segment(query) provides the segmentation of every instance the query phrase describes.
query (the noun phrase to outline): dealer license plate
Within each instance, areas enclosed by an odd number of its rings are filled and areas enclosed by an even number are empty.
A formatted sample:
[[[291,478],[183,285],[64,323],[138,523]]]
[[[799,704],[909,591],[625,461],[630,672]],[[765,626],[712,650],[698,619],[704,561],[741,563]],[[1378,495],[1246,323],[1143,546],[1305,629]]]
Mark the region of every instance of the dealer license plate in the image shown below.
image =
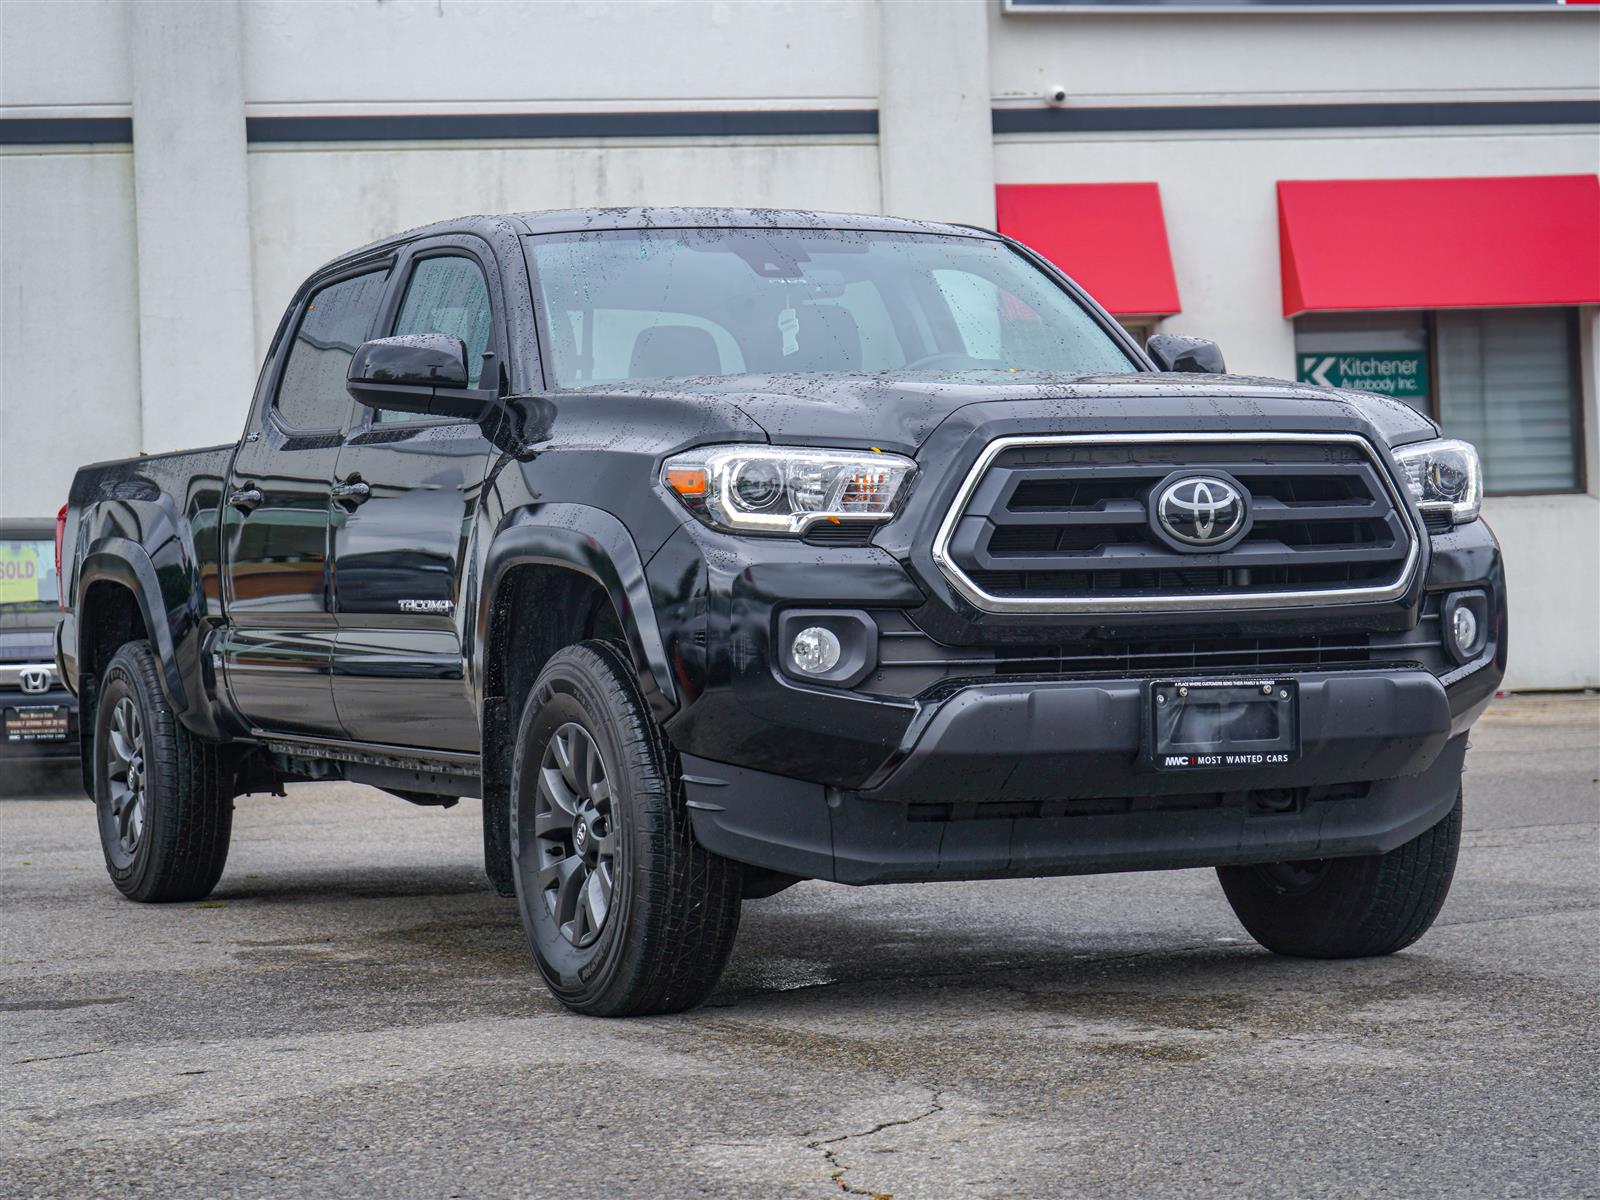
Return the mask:
[[[1149,686],[1149,708],[1151,719],[1150,761],[1160,770],[1234,770],[1287,765],[1299,756],[1298,693],[1295,680],[1227,679],[1222,680],[1155,682]]]
[[[21,706],[5,709],[5,738],[12,742],[36,742],[65,740],[68,735],[68,709],[64,706]]]

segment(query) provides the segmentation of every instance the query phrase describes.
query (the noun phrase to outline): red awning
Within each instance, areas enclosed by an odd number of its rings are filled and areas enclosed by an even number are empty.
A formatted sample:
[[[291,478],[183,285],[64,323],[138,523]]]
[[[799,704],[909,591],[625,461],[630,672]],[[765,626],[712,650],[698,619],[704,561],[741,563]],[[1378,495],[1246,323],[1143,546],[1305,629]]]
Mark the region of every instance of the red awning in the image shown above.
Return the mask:
[[[1558,176],[1278,182],[1284,316],[1307,312],[1585,304],[1600,303],[1600,177]]]
[[[1037,251],[1066,272],[1110,312],[1120,316],[1173,314],[1181,309],[1157,183],[1092,183],[1088,184],[1003,184],[996,187],[998,230]]]

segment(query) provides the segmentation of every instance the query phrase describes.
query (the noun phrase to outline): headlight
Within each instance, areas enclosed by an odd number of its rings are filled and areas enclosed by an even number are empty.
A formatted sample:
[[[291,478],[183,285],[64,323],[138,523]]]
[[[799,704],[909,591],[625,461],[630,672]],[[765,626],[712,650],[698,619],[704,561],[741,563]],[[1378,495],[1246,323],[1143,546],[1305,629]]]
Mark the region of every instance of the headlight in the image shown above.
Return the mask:
[[[1407,486],[1423,513],[1448,513],[1454,525],[1465,523],[1478,518],[1482,497],[1482,479],[1478,454],[1471,444],[1458,440],[1439,439],[1404,447],[1393,452],[1403,472]]]
[[[895,514],[915,472],[915,464],[904,456],[873,451],[843,451],[749,445],[698,448],[672,457],[664,465],[661,478],[664,487],[710,524],[730,531],[798,535],[818,521],[864,520],[885,522]]]

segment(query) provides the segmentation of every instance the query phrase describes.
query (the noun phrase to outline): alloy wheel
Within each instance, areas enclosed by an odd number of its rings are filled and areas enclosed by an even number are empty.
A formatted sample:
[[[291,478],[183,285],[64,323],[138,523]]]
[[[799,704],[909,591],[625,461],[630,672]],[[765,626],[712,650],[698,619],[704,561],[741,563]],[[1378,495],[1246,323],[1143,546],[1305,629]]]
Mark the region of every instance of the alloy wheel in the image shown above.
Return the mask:
[[[1259,865],[1257,870],[1262,879],[1278,894],[1288,896],[1303,894],[1319,884],[1328,872],[1329,860],[1303,860]]]
[[[106,776],[108,783],[108,807],[103,816],[108,844],[130,861],[144,836],[149,817],[146,766],[146,742],[142,716],[133,698],[125,696],[117,700],[112,713],[106,745]]]
[[[579,949],[592,945],[602,932],[611,908],[618,842],[611,786],[604,758],[588,730],[573,721],[556,728],[544,750],[536,793],[534,824],[538,864],[537,885],[547,908],[566,940]]]

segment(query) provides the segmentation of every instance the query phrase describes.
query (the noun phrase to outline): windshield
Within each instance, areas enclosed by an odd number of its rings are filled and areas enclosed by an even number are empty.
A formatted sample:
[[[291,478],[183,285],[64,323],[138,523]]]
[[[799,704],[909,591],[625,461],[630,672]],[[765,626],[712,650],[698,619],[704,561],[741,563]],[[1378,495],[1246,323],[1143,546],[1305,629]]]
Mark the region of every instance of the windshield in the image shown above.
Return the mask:
[[[24,613],[53,611],[57,606],[58,590],[54,562],[54,544],[48,540],[11,540],[0,538],[0,619]]]
[[[1103,374],[1138,370],[1091,314],[1043,273],[999,241],[955,236],[828,230],[631,229],[529,238],[547,361],[553,385],[563,388],[749,373],[1034,371]]]

